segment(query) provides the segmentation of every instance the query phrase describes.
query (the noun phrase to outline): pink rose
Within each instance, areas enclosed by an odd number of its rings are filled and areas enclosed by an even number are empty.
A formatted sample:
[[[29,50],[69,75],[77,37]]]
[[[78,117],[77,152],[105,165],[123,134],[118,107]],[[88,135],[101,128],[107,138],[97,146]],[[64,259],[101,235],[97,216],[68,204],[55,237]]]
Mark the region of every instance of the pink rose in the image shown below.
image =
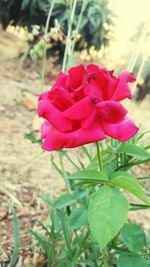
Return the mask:
[[[105,68],[101,68],[96,65],[90,64],[85,68],[82,64],[75,67],[70,68],[67,74],[61,73],[58,76],[56,81],[51,90],[43,94],[39,97],[38,112],[39,116],[44,118],[45,120],[41,127],[41,135],[44,140],[43,145],[43,149],[50,151],[65,148],[71,148],[83,145],[89,143],[96,142],[104,139],[108,136],[112,137],[122,142],[126,141],[132,137],[137,133],[138,129],[132,120],[127,117],[127,111],[120,102],[124,99],[133,97],[127,82],[134,82],[135,78],[133,73],[123,72],[117,77],[113,76],[113,71],[109,71]]]

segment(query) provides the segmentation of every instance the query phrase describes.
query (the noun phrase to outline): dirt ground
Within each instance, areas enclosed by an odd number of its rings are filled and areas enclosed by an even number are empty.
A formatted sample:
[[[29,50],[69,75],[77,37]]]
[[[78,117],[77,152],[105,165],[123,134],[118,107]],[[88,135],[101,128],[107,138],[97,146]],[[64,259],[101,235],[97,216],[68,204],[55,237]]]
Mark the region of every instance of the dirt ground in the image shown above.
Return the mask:
[[[20,227],[20,246],[19,259],[16,266],[20,267],[28,266],[32,263],[35,266],[42,266],[40,261],[43,261],[42,256],[40,258],[34,240],[28,231],[32,228],[36,229],[35,219],[38,219],[43,221],[47,221],[48,208],[43,202],[41,198],[41,193],[45,192],[52,196],[57,195],[64,190],[64,185],[61,179],[50,166],[50,157],[49,153],[43,152],[38,144],[31,144],[30,140],[23,137],[34,128],[37,128],[37,119],[35,119],[36,112],[31,104],[30,108],[26,102],[24,95],[27,91],[27,97],[31,98],[30,93],[37,95],[40,93],[40,77],[33,65],[27,63],[22,68],[22,63],[18,56],[26,47],[26,42],[13,34],[0,31],[0,114],[1,116],[0,131],[1,138],[0,143],[1,152],[0,157],[0,232],[1,239],[0,244],[0,261],[9,261],[12,252],[13,238],[13,233],[12,218],[9,209],[9,200],[15,205]],[[129,108],[134,118],[143,125],[146,129],[150,128],[149,118],[150,114],[150,98],[148,97],[139,105],[133,103],[129,104]],[[150,212],[144,211],[137,214],[132,213],[130,219],[143,225],[145,229],[149,228]],[[148,165],[135,169],[134,172],[144,175],[150,173],[150,166]],[[47,75],[47,83],[51,83],[55,74],[51,70]],[[32,101],[36,104],[36,97]]]
[[[23,92],[31,92],[37,96],[40,92],[40,78],[33,66],[27,65],[23,68],[21,67],[22,61],[16,57],[27,47],[24,41],[9,33],[0,32],[0,106],[1,121],[0,126],[0,133],[1,137],[0,142],[1,151],[0,156],[0,216],[0,231],[1,235],[0,250],[0,261],[8,261],[11,255],[13,241],[12,226],[12,218],[9,211],[9,200],[15,204],[20,227],[20,251],[19,266],[29,266],[32,258],[35,265],[39,261],[39,257],[36,258],[35,248],[35,243],[32,239],[29,230],[36,227],[35,220],[38,219],[42,221],[47,218],[48,208],[43,202],[41,198],[41,193],[45,192],[52,196],[53,194],[58,195],[63,188],[62,181],[50,167],[50,158],[48,153],[44,153],[38,144],[32,144],[29,140],[24,138],[25,134],[32,130],[32,126],[37,127],[35,118],[36,110],[31,111],[35,104],[35,97],[30,106],[26,106],[27,101]]]

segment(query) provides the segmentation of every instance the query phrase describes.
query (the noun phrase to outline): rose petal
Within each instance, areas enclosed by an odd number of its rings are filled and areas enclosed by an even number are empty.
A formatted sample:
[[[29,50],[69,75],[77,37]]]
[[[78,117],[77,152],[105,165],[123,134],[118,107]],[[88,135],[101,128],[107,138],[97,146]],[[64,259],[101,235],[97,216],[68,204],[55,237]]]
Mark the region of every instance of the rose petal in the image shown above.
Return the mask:
[[[57,150],[64,148],[72,148],[80,146],[85,144],[100,141],[107,137],[106,136],[101,128],[99,123],[96,122],[90,129],[86,130],[80,129],[70,133],[63,133],[54,128],[54,127],[50,129],[47,134],[45,139],[43,143],[43,149],[50,151]]]
[[[103,130],[105,134],[122,142],[124,142],[130,139],[131,138],[138,132],[139,128],[135,125],[133,121],[127,118],[128,119],[126,119],[119,123],[103,123],[102,126]]]
[[[84,119],[92,112],[93,108],[92,106],[89,102],[89,98],[87,97],[84,98],[77,102],[65,111],[64,110],[63,115],[67,118],[69,118],[75,120],[80,120]]]
[[[114,71],[109,71],[108,76],[109,74],[108,80],[108,84],[107,91],[105,96],[105,100],[109,100],[113,98],[112,97],[118,85],[118,78],[115,77],[112,72]]]
[[[62,71],[61,73],[59,73],[56,79],[56,81],[52,87],[52,89],[57,88],[55,87],[60,87],[60,86],[64,88],[65,88],[66,83],[68,78],[68,74],[64,74]]]
[[[100,70],[99,66],[98,66],[94,64],[89,64],[87,67],[88,74],[89,73],[98,72]]]
[[[92,73],[88,74],[86,78],[84,79],[83,83],[83,87],[86,95],[90,96],[91,98],[95,98],[100,100],[104,100],[107,93],[108,80],[107,76],[103,73],[103,70],[95,73]]]
[[[40,100],[38,106],[38,112],[39,116],[44,118],[59,130],[65,132],[70,131],[72,128],[72,121],[67,118],[63,116],[63,113],[53,106],[50,101],[46,100]]]
[[[118,102],[111,100],[107,100],[109,101],[103,101],[96,104],[97,116],[101,119],[108,120],[106,121],[113,122],[118,122],[123,119],[123,118],[127,113],[128,111]]]
[[[135,81],[135,77],[133,73],[130,73],[126,71],[122,73],[121,73],[118,78],[119,80],[118,82],[118,86],[116,88],[112,97],[112,100],[120,101],[126,98],[132,98],[132,95],[131,90],[127,83],[129,82],[131,83]]]
[[[49,93],[49,99],[50,99],[52,104],[57,108],[62,111],[63,111],[75,103],[75,101],[71,96],[64,88],[60,87],[58,88],[52,89]]]
[[[73,98],[74,99],[77,101],[78,101],[85,97],[84,90],[83,91],[83,87],[81,84],[81,86],[74,90],[71,94],[71,95]]]
[[[69,74],[69,81],[71,85],[72,88],[75,89],[81,86],[82,85],[82,81],[85,74],[86,74],[86,70],[83,64],[81,64],[75,67],[70,68],[68,72]]]
[[[47,135],[49,131],[52,127],[52,126],[49,122],[45,120],[42,124],[41,127],[41,138],[44,139]]]
[[[86,129],[90,128],[95,121],[96,117],[96,111],[94,108],[93,110],[89,116],[85,119],[81,121],[81,127],[82,129]]]
[[[47,92],[45,92],[40,95],[38,100],[48,100],[49,98],[49,91]]]

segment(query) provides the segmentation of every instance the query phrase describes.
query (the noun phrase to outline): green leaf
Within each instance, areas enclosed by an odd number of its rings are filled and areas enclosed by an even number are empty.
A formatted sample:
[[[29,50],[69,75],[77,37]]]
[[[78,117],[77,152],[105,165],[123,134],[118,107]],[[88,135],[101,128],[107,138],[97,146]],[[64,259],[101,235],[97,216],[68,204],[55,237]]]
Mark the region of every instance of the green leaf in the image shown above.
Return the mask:
[[[31,130],[30,132],[25,134],[25,138],[29,140],[33,143],[38,143],[40,146],[42,144],[42,140],[40,139],[36,139],[35,131]]]
[[[117,172],[113,174],[112,175],[112,179],[110,181],[111,184],[117,186],[126,190],[136,196],[137,198],[150,205],[150,202],[147,197],[144,191],[144,190],[137,180],[132,176],[126,172],[122,172]]]
[[[68,218],[65,214],[65,213],[59,210],[58,213],[58,215],[60,219],[63,232],[67,247],[70,254],[70,255],[72,254],[71,247],[71,238],[69,225]]]
[[[147,267],[147,265],[146,261],[142,256],[138,255],[133,255],[129,253],[121,253],[117,261],[117,267]]]
[[[95,193],[91,196],[88,212],[88,216],[89,224],[92,234],[99,244],[101,250],[105,248],[109,242],[110,241],[112,240],[122,227],[124,224],[126,222],[129,208],[128,206],[128,202],[125,196],[116,188],[112,188],[108,186],[103,186]]]
[[[146,237],[146,243],[148,248],[150,249],[150,229],[148,229]]]
[[[92,159],[91,154],[89,152],[86,146],[83,146],[81,147],[82,149],[85,153],[90,161],[91,163]]]
[[[71,205],[75,203],[77,201],[74,195],[68,194],[66,193],[62,195],[56,199],[53,205],[54,209],[59,209],[66,208],[66,207]]]
[[[138,180],[143,180],[150,179],[150,176],[145,176],[141,177],[137,177]]]
[[[108,179],[105,173],[96,171],[94,170],[81,170],[83,171],[79,171],[75,173],[74,173],[68,177],[70,178],[68,179],[81,180],[98,180],[102,181],[100,180],[104,181],[108,180]]]
[[[51,230],[51,234],[54,235],[56,233],[60,233],[60,231],[62,228],[62,227],[59,215],[58,214],[59,210],[54,210],[54,208],[51,212],[49,219],[50,219],[51,223],[51,228],[50,226]]]
[[[49,230],[48,231],[49,228],[45,226],[42,222],[37,219],[36,220],[35,222],[46,232],[46,235],[47,233],[50,237],[50,233],[51,234]]]
[[[95,267],[99,265],[98,264],[96,261],[96,264],[93,260],[89,259],[85,259],[87,260],[81,260],[77,263],[82,264],[81,266]]]
[[[43,201],[46,202],[51,208],[53,206],[53,202],[47,193],[43,193],[42,196]]]
[[[138,210],[149,209],[150,207],[149,205],[141,204],[130,203],[131,209],[130,207],[130,211],[133,210],[131,211],[135,210],[133,211]]]
[[[126,247],[132,252],[138,252],[144,247],[145,243],[145,234],[143,230],[139,225],[132,223],[128,223],[127,225],[126,223],[121,231],[121,238]]]
[[[87,165],[87,170],[93,170],[97,169],[98,165],[97,160],[97,156],[98,155],[94,156],[92,160],[88,166]],[[91,152],[90,152],[90,153],[94,154]]]
[[[16,212],[14,207],[11,207],[12,215],[13,215],[13,219],[14,235],[14,246],[12,255],[11,260],[10,264],[9,262],[9,267],[12,267],[16,265],[17,258],[19,253],[19,226],[17,218]]]
[[[87,218],[87,210],[84,208],[77,208],[75,209],[71,212],[71,213],[69,217],[69,223],[70,227],[76,230],[77,229],[78,229],[84,225],[87,224],[88,219]]]
[[[30,0],[24,0],[22,1],[21,10],[22,10],[26,9],[30,3]]]
[[[46,239],[46,237],[36,231],[30,230],[31,233],[35,238],[38,242],[39,244],[42,248],[46,254],[48,262],[49,264],[51,261],[52,256],[51,249],[52,251],[52,246],[50,242]]]
[[[139,159],[146,159],[150,157],[149,153],[142,148],[132,144],[123,144],[118,148],[117,152],[121,153],[124,152],[129,155],[130,155]]]
[[[59,259],[59,261],[56,266],[57,267],[73,267],[72,263],[68,260],[66,259]]]

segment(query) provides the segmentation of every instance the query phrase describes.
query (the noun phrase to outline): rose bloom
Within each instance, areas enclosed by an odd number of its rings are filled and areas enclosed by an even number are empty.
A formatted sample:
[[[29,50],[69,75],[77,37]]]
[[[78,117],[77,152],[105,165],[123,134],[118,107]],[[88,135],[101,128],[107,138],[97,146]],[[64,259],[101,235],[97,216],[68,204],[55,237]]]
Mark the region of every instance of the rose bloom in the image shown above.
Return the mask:
[[[39,116],[45,119],[41,127],[41,136],[44,141],[42,147],[46,150],[50,151],[57,150],[64,148],[74,148],[85,144],[99,141],[104,139],[109,136],[123,142],[127,141],[137,133],[138,129],[132,120],[127,117],[128,110],[119,102],[127,98],[131,98],[132,96],[131,91],[128,85],[128,82],[134,82],[135,80],[134,74],[126,71],[121,73],[118,77],[113,76],[113,71],[109,71],[105,68],[102,68],[96,65],[92,64],[85,67],[81,64],[77,66],[70,68],[66,74],[60,73],[50,91],[44,93],[39,97],[38,112]]]

